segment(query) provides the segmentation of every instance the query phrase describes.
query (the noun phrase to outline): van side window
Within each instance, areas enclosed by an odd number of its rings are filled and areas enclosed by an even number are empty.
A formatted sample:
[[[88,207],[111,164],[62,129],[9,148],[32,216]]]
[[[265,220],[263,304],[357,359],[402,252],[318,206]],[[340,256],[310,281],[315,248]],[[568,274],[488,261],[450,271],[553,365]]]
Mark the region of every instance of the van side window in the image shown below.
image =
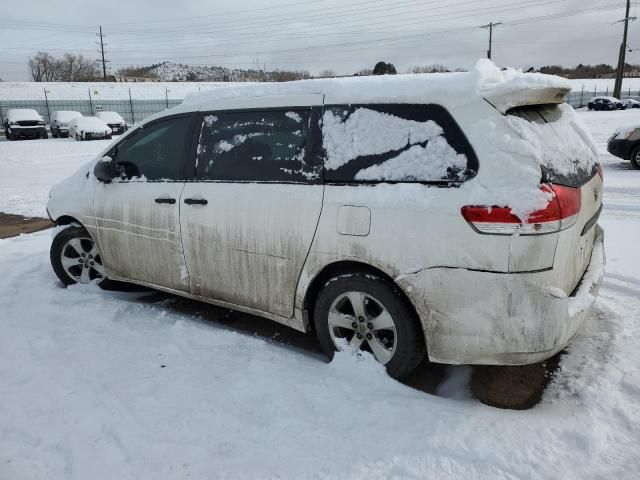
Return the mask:
[[[214,112],[203,116],[197,152],[196,175],[197,180],[288,182],[304,183],[318,181],[321,169],[320,162],[313,153],[313,135],[312,120],[317,125],[317,114],[312,114],[312,108],[289,108],[291,109]]]
[[[189,131],[190,117],[186,116],[164,120],[149,126],[144,126],[134,133],[120,144],[113,155],[116,166],[124,171],[124,176],[129,179],[137,177],[149,180],[176,180],[183,179],[185,145]]]
[[[477,173],[478,163],[476,155],[456,122],[444,108],[438,105],[377,104],[373,105],[335,105],[325,107],[322,130],[325,181],[338,183],[423,182],[450,185],[458,184],[471,178]]]

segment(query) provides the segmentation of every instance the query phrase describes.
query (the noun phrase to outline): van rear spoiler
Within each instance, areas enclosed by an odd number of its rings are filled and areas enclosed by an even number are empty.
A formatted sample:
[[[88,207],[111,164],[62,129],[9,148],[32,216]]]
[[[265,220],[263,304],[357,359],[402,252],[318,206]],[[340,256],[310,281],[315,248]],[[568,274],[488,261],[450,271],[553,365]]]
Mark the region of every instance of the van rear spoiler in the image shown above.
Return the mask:
[[[564,103],[566,95],[570,92],[571,88],[551,86],[546,86],[542,87],[532,87],[524,89],[504,90],[499,88],[482,96],[483,98],[503,114],[512,108],[524,106],[548,104],[559,104]]]

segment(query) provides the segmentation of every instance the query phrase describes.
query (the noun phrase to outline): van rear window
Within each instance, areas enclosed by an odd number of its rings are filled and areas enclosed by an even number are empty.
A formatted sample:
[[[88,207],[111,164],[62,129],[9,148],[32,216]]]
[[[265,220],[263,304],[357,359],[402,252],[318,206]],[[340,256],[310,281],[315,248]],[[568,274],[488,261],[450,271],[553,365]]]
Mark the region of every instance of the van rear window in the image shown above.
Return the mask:
[[[322,142],[324,154],[324,181],[339,183],[418,182],[456,185],[474,176],[478,169],[478,161],[468,141],[454,120],[443,107],[436,105],[384,104],[367,105],[334,105],[325,107],[322,129]]]
[[[542,173],[542,181],[575,187],[579,187],[590,180],[597,171],[598,159],[597,150],[589,133],[570,106],[563,104],[559,105],[539,105],[514,108],[508,111],[506,116],[507,122],[518,135],[522,143],[522,149],[524,154],[532,155],[540,165]]]

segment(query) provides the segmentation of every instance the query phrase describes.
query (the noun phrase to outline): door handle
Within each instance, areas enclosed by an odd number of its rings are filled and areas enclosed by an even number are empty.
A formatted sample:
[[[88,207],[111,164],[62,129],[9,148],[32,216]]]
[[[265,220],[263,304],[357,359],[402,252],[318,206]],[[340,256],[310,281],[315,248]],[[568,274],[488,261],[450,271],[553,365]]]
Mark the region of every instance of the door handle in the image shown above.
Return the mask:
[[[208,203],[209,202],[205,199],[188,198],[184,200],[184,203],[188,205],[207,205]]]
[[[176,202],[177,201],[173,198],[156,198],[155,201],[155,203],[162,204],[175,204]]]

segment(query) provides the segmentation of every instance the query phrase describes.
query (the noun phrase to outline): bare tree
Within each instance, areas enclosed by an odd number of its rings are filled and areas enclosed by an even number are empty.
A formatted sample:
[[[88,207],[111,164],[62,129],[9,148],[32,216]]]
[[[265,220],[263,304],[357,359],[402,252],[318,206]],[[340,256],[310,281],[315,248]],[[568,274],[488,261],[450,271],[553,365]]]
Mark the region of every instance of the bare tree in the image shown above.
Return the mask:
[[[90,81],[100,79],[100,73],[97,64],[87,59],[82,54],[76,55],[66,53],[60,61],[60,81]]]
[[[320,71],[318,75],[319,78],[330,78],[335,77],[335,73],[334,71],[329,69],[325,69],[325,70]]]
[[[440,73],[451,72],[446,66],[439,64],[431,64],[424,66],[415,66],[410,69],[409,73]]]
[[[30,57],[28,63],[32,78],[35,82],[50,81],[55,81],[59,80],[61,71],[61,62],[48,53],[46,52],[38,52],[34,57]]]
[[[373,70],[371,69],[366,68],[366,69],[359,70],[359,71],[354,74],[357,76],[368,76],[373,74]]]
[[[267,72],[267,81],[271,81],[280,82],[307,79],[311,77],[310,72],[302,70],[298,71],[276,70],[272,72]]]

